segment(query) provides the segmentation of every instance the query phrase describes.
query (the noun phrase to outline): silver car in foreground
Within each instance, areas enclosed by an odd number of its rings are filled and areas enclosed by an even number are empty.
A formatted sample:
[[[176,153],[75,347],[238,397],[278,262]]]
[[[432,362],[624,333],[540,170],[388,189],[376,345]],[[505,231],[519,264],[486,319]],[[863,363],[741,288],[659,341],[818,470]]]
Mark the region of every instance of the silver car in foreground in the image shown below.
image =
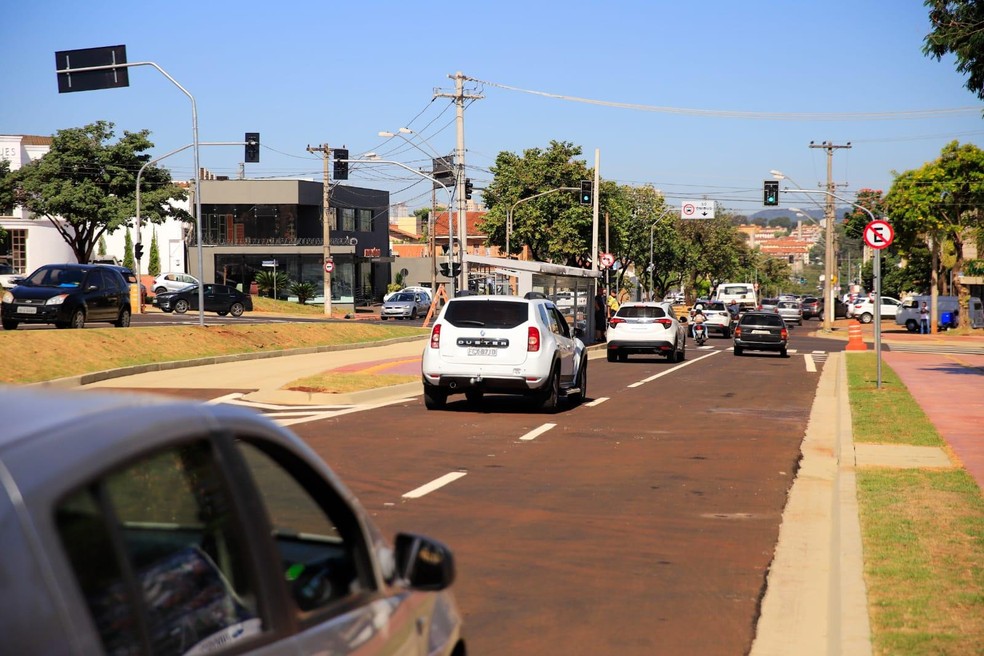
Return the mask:
[[[293,434],[250,410],[226,405],[209,405],[147,396],[0,388],[0,414],[5,418],[0,444],[0,625],[4,653],[15,654],[438,654],[464,654],[460,616],[448,588],[454,579],[453,557],[445,546],[419,535],[397,534],[394,548],[382,539],[354,497],[318,456]]]
[[[430,308],[431,300],[429,294],[422,292],[401,291],[396,293],[383,303],[380,313],[381,321],[389,318],[404,319],[415,319],[426,315]]]

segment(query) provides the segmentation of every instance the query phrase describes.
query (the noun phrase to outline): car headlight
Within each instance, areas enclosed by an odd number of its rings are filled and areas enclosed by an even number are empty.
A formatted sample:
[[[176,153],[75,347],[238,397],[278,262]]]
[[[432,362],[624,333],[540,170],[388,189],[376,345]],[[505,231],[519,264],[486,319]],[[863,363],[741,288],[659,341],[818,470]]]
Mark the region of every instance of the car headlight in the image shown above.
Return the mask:
[[[7,291],[3,294],[2,301],[4,303],[12,303],[14,302],[14,298],[13,294],[9,291]]]
[[[60,294],[48,299],[45,304],[48,305],[60,305],[68,298],[68,294]]]

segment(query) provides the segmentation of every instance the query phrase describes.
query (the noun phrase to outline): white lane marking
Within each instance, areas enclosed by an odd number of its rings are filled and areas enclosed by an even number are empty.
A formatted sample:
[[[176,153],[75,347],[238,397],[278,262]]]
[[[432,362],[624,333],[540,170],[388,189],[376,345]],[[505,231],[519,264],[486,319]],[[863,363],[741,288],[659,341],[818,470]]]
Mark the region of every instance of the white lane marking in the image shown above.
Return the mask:
[[[522,441],[530,441],[554,428],[558,424],[552,423],[547,423],[518,438]]]
[[[810,354],[804,354],[804,359],[807,372],[813,373],[817,371],[816,365],[812,355]]]
[[[598,405],[608,400],[611,397],[600,397],[589,402],[582,405],[586,407],[593,407]]]
[[[689,365],[722,352],[716,350],[701,356],[695,359],[688,360],[669,369],[663,371],[650,377],[629,385],[626,387],[633,388],[638,387],[675,371],[681,368]]]
[[[396,399],[374,404],[353,406],[332,411],[316,412],[311,414],[307,417],[302,417],[295,419],[280,419],[275,422],[282,426],[288,426],[331,418],[368,410],[384,407],[395,404],[402,403],[406,403],[412,401],[413,397]]]
[[[402,495],[403,498],[412,499],[419,498],[444,486],[460,478],[466,476],[466,472],[451,472],[443,476],[413,490]]]
[[[243,393],[232,393],[219,397],[206,401],[207,405],[219,404],[237,400],[243,396]]]

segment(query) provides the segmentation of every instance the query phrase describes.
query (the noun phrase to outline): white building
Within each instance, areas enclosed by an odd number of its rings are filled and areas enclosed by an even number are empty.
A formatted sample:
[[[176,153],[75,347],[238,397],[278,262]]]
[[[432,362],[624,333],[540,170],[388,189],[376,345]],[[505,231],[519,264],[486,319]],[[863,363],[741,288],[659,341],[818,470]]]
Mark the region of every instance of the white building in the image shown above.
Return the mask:
[[[44,264],[59,262],[75,262],[76,258],[72,249],[52,223],[45,217],[34,218],[22,207],[15,207],[10,216],[0,216],[0,225],[6,232],[6,237],[0,240],[0,260],[8,260],[15,272],[27,274]],[[144,252],[141,262],[141,274],[147,273],[152,235],[156,232],[161,270],[166,271],[186,272],[185,225],[178,220],[169,219],[162,225],[143,223],[141,240],[144,245]],[[10,161],[10,170],[15,170],[32,161],[39,159],[50,150],[52,137],[25,135],[0,135],[0,160]],[[124,261],[126,229],[122,228],[105,235],[106,255]],[[188,209],[188,202],[174,203]],[[131,239],[136,237],[131,229]]]

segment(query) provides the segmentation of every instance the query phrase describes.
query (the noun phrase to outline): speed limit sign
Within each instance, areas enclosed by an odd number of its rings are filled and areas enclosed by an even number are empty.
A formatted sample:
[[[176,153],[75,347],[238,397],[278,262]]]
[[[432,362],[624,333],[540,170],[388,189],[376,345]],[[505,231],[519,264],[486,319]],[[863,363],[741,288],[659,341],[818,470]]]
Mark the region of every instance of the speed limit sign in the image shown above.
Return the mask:
[[[334,267],[333,260],[330,260],[330,259],[325,261],[324,267],[325,273],[329,273],[333,272]]]

